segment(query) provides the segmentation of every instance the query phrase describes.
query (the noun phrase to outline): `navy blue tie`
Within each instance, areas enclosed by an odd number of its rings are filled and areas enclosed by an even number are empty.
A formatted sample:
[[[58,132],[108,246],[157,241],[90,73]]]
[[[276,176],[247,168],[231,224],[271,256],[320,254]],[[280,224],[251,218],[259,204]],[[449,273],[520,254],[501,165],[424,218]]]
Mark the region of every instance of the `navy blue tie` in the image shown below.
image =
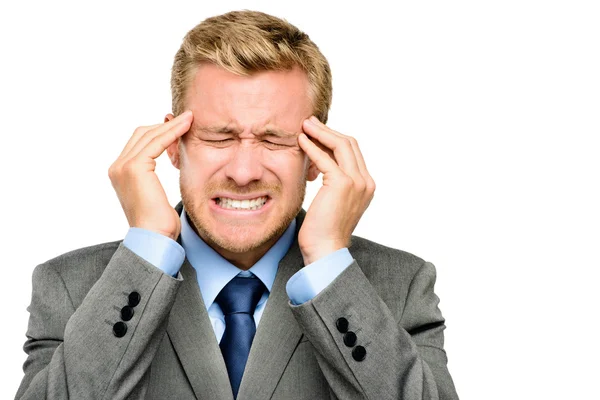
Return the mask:
[[[225,330],[220,343],[220,347],[224,358],[233,392],[236,399],[256,329],[255,321],[253,317],[255,309],[266,288],[259,278],[254,277],[234,277],[219,293],[215,300],[222,310],[225,317]]]

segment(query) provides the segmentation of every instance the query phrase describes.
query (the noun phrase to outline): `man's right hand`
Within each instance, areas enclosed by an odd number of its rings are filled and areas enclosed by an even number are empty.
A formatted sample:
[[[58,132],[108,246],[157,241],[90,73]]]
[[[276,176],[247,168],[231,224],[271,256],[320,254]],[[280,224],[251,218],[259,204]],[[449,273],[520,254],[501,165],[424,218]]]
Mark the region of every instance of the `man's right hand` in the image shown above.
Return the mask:
[[[115,190],[130,226],[151,230],[176,240],[181,230],[180,217],[169,203],[165,192],[155,172],[156,159],[173,143],[190,129],[193,118],[192,111],[186,111],[177,117],[162,124],[138,127],[115,162],[109,168],[108,175]]]

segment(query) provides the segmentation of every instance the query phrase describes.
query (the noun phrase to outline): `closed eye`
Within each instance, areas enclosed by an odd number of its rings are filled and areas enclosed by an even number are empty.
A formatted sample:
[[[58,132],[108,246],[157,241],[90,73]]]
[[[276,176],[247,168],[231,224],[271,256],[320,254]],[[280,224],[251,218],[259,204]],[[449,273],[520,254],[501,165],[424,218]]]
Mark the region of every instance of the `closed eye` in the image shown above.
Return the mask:
[[[230,138],[226,139],[218,140],[208,140],[204,139],[204,141],[212,143],[224,143],[234,140]]]
[[[204,142],[209,146],[212,146],[218,148],[222,148],[229,147],[235,140],[232,138],[225,138],[227,139],[214,140],[204,139],[200,139]]]
[[[266,147],[277,148],[286,148],[291,146],[283,144],[282,144],[266,140],[262,141],[268,146]]]

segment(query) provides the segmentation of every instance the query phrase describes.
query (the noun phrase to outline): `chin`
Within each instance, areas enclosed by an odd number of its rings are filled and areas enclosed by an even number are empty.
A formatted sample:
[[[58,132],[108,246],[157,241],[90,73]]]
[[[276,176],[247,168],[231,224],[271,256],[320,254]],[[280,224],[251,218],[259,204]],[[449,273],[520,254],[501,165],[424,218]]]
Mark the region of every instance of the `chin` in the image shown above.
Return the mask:
[[[211,242],[221,248],[230,252],[237,253],[244,253],[258,248],[264,245],[280,234],[278,229],[265,230],[264,226],[224,226],[222,225],[213,230],[203,229],[204,236]]]
[[[188,216],[193,227],[198,235],[210,246],[216,250],[223,250],[233,253],[245,253],[253,250],[258,249],[266,244],[272,245],[276,240],[287,228],[292,221],[288,218],[278,218],[277,221],[255,221],[251,222],[241,220],[237,221],[216,219],[211,216],[209,212],[203,213],[199,210],[190,207],[189,209],[184,205]]]
[[[182,199],[184,207],[192,225],[198,235],[210,246],[217,251],[222,250],[233,253],[244,253],[259,249],[267,251],[285,231],[301,209],[305,186],[299,186],[298,197],[291,201],[275,200],[264,213],[253,218],[247,215],[239,218],[234,218],[230,215],[215,213],[213,201],[210,197],[204,201],[198,201],[182,189]],[[286,204],[293,203],[295,207],[281,207]]]

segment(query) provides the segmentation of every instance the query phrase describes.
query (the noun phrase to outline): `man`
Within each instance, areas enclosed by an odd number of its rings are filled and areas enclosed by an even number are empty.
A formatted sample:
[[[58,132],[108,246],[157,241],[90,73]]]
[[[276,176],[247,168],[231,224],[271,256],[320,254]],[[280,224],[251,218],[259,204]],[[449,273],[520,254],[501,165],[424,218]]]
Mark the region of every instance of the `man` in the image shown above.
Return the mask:
[[[262,13],[246,11],[230,13],[207,19],[189,32],[175,58],[172,74],[173,113],[166,116],[163,124],[137,128],[108,173],[131,228],[124,240],[77,250],[39,265],[34,272],[24,379],[15,398],[24,399],[433,399],[457,399],[443,348],[444,323],[434,291],[435,267],[412,255],[350,235],[372,199],[375,188],[356,141],[325,126],[331,99],[331,75],[327,61],[306,35],[285,21]],[[155,173],[155,161],[165,150],[180,173],[181,202],[173,210]],[[322,173],[324,182],[307,212],[301,210],[307,180],[315,180]]]

